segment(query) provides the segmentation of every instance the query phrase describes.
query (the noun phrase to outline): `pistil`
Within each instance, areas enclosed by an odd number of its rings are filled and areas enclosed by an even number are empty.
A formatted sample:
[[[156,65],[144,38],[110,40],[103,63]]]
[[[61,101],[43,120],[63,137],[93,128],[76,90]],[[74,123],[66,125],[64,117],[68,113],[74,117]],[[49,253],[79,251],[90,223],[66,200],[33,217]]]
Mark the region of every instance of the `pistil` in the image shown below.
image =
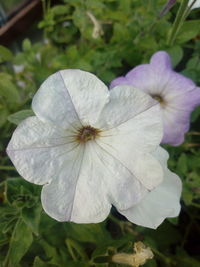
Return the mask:
[[[78,142],[83,144],[89,141],[94,140],[99,136],[100,132],[100,130],[95,128],[88,125],[89,126],[84,126],[78,130],[78,132],[76,136],[76,139]]]

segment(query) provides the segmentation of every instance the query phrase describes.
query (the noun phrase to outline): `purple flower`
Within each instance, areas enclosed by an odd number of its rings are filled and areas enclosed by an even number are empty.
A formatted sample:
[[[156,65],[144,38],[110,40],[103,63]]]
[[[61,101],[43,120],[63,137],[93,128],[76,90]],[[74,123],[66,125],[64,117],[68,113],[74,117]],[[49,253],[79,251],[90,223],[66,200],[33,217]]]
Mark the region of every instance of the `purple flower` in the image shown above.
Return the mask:
[[[164,131],[164,135],[162,141],[163,144],[170,144],[176,146],[184,142],[184,134],[189,130],[190,120],[190,115],[196,106],[200,105],[200,88],[195,85],[193,81],[186,77],[173,71],[169,55],[163,51],[158,51],[151,57],[150,64],[139,65],[127,73],[125,77],[122,76],[117,78],[111,82],[110,89],[117,85],[132,85],[136,88],[140,89],[152,96],[156,100],[160,102],[160,105],[163,119]]]

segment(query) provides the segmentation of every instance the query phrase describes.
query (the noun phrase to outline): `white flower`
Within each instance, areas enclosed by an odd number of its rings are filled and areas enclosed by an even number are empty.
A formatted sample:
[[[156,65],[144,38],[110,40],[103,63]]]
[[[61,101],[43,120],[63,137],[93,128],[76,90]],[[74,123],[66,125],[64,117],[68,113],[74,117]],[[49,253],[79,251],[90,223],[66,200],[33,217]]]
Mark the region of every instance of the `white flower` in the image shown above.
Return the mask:
[[[200,0],[196,0],[196,1],[193,5],[191,9],[199,8],[200,6]],[[195,0],[191,0],[188,2],[188,6],[190,6],[194,1]]]
[[[99,222],[105,219],[109,213],[112,204],[130,220],[143,225],[147,225],[149,213],[152,212],[152,216],[164,217],[177,215],[179,207],[178,200],[180,194],[176,192],[176,181],[172,181],[171,175],[164,166],[164,172],[170,177],[168,182],[163,181],[163,170],[156,151],[162,138],[162,131],[159,107],[156,101],[143,92],[127,86],[118,86],[109,92],[106,86],[94,75],[80,70],[63,70],[52,75],[46,80],[33,98],[32,107],[36,115],[25,120],[17,127],[7,148],[8,154],[21,176],[35,184],[44,185],[41,197],[44,210],[52,217],[60,221],[72,221],[78,223],[84,223]],[[147,210],[147,215],[141,214],[140,205],[144,206],[144,210],[148,209],[143,202],[155,194],[159,194],[156,202],[161,203],[164,197],[164,204],[157,205],[155,209]],[[162,195],[159,190],[164,190],[167,182],[166,194]],[[135,218],[130,214],[136,207]],[[168,183],[172,183],[171,187],[175,184],[175,188],[169,188]],[[162,211],[158,211],[161,206]]]

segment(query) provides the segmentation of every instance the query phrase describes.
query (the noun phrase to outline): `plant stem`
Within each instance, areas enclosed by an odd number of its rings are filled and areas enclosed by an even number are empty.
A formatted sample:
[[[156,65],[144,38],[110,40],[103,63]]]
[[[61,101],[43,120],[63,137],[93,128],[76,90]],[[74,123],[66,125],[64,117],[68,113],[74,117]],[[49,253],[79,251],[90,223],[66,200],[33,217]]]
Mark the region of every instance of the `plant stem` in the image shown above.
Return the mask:
[[[192,132],[188,132],[187,135],[200,135],[200,132],[194,131],[190,131]]]
[[[173,45],[178,33],[179,33],[180,29],[181,29],[182,25],[188,14],[188,0],[182,0],[181,4],[178,11],[174,22],[172,28],[168,41],[168,43],[171,47]]]
[[[0,166],[0,170],[15,170],[15,167],[13,166]]]

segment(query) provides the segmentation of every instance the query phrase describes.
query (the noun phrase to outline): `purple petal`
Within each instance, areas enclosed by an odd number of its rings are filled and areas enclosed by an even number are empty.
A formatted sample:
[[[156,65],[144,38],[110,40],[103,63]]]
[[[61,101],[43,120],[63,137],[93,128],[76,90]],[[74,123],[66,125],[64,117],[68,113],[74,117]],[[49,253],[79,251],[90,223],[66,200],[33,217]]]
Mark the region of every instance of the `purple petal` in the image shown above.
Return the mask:
[[[178,95],[172,99],[170,101],[163,111],[164,133],[163,139],[162,142],[164,144],[179,145],[184,142],[184,137],[185,133],[189,130],[190,124],[190,115],[194,108],[200,104],[200,88],[197,87],[192,90]]]
[[[164,51],[159,51],[157,52],[151,57],[150,64],[154,69],[155,70],[159,72],[162,72],[170,69],[171,71],[172,67],[171,60],[169,54]]]
[[[181,94],[181,93],[170,99],[169,98],[169,103],[168,105],[172,107],[183,111],[192,112],[196,106],[197,107],[200,103],[200,89],[199,87],[195,87],[195,88],[186,92]]]
[[[155,94],[154,93],[155,88],[157,91],[157,85],[159,82],[159,77],[151,68],[149,64],[144,64],[136,67],[129,72],[127,73],[126,78],[129,82],[129,85],[133,85],[136,88],[141,89],[145,92],[151,95],[151,94]]]
[[[119,85],[129,85],[130,84],[128,80],[126,80],[128,79],[122,76],[120,77],[119,77],[113,80],[111,83],[109,88],[111,89],[112,88]]]
[[[186,111],[178,110],[171,108],[167,107],[163,112],[163,117],[164,131],[164,135],[161,143],[164,144],[170,144],[176,146],[177,146],[184,142],[184,134],[189,130],[190,120],[189,122],[190,117],[190,113]]]

